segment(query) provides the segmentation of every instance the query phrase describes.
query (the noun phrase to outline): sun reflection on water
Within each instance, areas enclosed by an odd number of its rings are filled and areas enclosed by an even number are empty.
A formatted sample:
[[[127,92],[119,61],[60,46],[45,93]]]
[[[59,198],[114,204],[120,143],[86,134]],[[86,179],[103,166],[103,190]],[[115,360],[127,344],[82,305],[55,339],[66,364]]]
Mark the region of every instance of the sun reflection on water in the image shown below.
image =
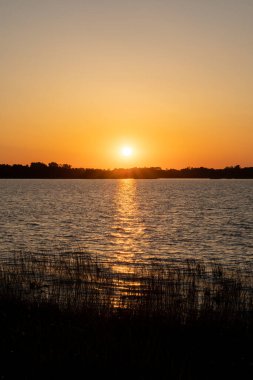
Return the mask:
[[[114,270],[121,273],[133,273],[133,265],[141,258],[137,256],[140,252],[140,248],[139,239],[141,239],[145,233],[144,224],[141,215],[137,199],[137,184],[135,179],[123,179],[118,181],[115,203],[116,203],[116,212],[114,216],[114,223],[111,229],[112,233],[111,234],[112,242],[119,248],[115,254]]]

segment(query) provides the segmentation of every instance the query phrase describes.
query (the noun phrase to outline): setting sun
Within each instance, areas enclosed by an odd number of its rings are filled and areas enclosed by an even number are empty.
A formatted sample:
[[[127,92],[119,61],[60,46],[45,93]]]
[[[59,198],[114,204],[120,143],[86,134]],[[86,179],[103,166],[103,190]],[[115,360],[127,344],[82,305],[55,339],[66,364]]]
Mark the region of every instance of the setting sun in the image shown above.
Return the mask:
[[[128,146],[126,146],[121,149],[121,154],[126,157],[128,157],[132,156],[133,152],[132,148]]]

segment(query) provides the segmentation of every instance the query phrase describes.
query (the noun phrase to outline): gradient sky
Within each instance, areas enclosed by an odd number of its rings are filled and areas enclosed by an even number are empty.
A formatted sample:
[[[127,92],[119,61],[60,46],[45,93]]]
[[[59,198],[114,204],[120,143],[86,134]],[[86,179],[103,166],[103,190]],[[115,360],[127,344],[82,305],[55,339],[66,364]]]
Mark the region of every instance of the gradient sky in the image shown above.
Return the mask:
[[[132,1],[110,0],[0,0],[0,47],[1,51],[0,72],[0,163],[29,163],[33,161],[68,163],[74,166],[107,168],[139,166],[156,166],[180,168],[190,166],[223,167],[229,165],[253,166],[253,0],[136,0]],[[119,150],[126,145],[132,146],[134,154],[131,158],[121,156]]]

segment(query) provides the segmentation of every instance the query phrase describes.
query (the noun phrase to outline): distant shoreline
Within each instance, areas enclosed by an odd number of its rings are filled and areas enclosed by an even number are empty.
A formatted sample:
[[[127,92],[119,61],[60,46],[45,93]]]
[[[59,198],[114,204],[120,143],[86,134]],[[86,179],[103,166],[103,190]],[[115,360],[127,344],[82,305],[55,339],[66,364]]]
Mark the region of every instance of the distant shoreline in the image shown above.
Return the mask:
[[[127,177],[101,178],[97,177],[97,178],[88,177],[84,178],[74,177],[73,178],[67,177],[0,177],[0,180],[8,179],[13,180],[17,179],[18,180],[32,180],[30,179],[39,180],[118,180],[120,179],[125,180],[123,179],[148,180],[180,180],[253,180],[253,177],[250,178],[246,177],[233,177],[229,178],[223,177],[212,178],[204,177],[159,177],[156,178],[144,177],[136,178],[138,177]]]
[[[108,169],[82,168],[72,168],[70,165],[66,164],[61,165],[53,162],[46,164],[39,162],[35,162],[28,165],[24,165],[16,164],[12,165],[4,164],[0,164],[0,178],[19,179],[125,179],[129,178],[136,179],[216,179],[253,179],[253,167],[247,167],[241,168],[240,165],[226,167],[222,169],[217,169],[201,167],[196,168],[190,167],[179,169],[163,169],[160,167],[139,168],[137,167],[125,169],[124,168]]]

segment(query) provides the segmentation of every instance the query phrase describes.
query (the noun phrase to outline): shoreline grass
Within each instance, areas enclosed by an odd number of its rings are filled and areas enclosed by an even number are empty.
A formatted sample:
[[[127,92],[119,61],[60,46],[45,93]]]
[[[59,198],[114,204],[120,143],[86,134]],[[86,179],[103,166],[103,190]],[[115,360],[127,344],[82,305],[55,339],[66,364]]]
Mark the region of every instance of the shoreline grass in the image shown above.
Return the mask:
[[[253,290],[252,277],[238,270],[234,270],[215,264],[208,267],[198,261],[187,261],[179,267],[157,262],[147,266],[138,266],[128,273],[120,273],[106,263],[102,263],[83,252],[73,252],[61,255],[45,253],[38,254],[26,253],[18,253],[8,260],[2,260],[0,264],[1,346],[1,355],[4,365],[0,371],[1,378],[12,378],[12,362],[20,366],[26,379],[45,378],[45,369],[53,366],[61,379],[70,370],[92,368],[95,377],[99,370],[110,372],[111,376],[119,376],[133,370],[132,378],[149,378],[196,379],[227,378],[237,374],[241,379],[253,378],[253,359],[251,347],[253,342]],[[47,373],[46,379],[58,377]]]
[[[0,262],[0,298],[11,297],[28,302],[55,304],[61,309],[79,311],[85,309],[100,313],[114,314],[125,309],[130,315],[163,316],[178,320],[183,324],[193,318],[197,319],[209,316],[226,319],[226,322],[240,319],[245,323],[250,322],[251,314],[253,310],[253,279],[249,272],[234,269],[215,263],[207,266],[200,261],[192,260],[187,260],[178,265],[156,261],[146,265],[138,265],[123,273],[110,265],[93,258],[90,254],[83,252],[65,252],[64,254],[48,252],[34,254],[20,252]]]

